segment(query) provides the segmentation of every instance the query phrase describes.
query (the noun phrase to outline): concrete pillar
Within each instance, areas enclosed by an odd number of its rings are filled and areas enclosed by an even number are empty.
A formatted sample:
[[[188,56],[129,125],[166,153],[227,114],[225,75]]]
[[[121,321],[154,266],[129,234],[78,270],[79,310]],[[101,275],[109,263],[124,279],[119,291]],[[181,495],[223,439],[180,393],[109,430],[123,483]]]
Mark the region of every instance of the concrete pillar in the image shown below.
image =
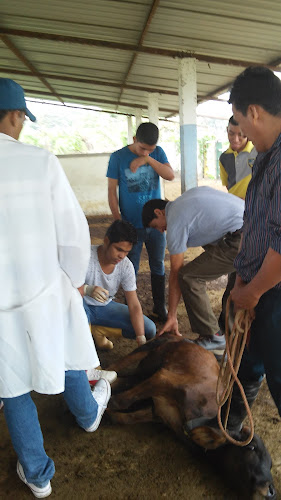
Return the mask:
[[[133,142],[133,131],[132,116],[127,116],[127,120],[128,134],[128,144],[132,144]]]
[[[138,126],[142,123],[142,111],[143,110],[139,109],[137,110],[136,110],[135,114],[136,128],[137,130]]]
[[[148,110],[149,122],[150,122],[154,123],[158,128],[159,120],[159,94],[157,93],[148,93]]]
[[[180,126],[181,161],[181,193],[196,186],[197,186],[197,131],[196,118],[197,96],[196,65],[196,60],[193,58],[185,58],[183,59],[179,59],[179,104]]]

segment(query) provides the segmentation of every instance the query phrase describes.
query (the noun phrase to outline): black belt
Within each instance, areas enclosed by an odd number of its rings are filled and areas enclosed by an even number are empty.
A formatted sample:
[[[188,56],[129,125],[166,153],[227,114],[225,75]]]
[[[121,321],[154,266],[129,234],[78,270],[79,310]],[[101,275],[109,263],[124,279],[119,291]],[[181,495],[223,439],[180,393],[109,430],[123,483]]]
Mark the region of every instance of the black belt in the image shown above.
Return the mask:
[[[227,235],[234,236],[234,235],[238,235],[242,234],[242,228],[239,229],[233,232],[228,232]]]

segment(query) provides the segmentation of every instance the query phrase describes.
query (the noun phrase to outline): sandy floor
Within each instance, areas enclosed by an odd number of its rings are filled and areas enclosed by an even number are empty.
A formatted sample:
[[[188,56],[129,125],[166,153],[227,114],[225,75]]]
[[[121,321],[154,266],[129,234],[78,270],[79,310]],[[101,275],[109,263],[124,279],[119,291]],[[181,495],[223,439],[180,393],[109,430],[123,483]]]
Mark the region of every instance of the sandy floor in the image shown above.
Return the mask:
[[[44,435],[46,451],[54,459],[57,471],[52,481],[53,497],[62,500],[85,500],[91,498],[98,500],[136,500],[181,499],[196,500],[205,498],[215,500],[238,499],[235,493],[229,490],[218,473],[214,473],[208,464],[194,456],[190,448],[178,441],[170,430],[159,424],[140,424],[133,426],[113,426],[105,416],[97,433],[87,434],[78,427],[65,405],[61,395],[49,397],[34,394]],[[273,474],[276,488],[281,499],[281,444],[280,419],[265,382],[253,410],[256,430],[265,441],[273,459]],[[15,471],[16,457],[11,444],[2,412],[0,412],[0,499],[22,500],[33,498],[28,490],[17,478]],[[145,314],[151,313],[151,299],[150,282],[146,254],[143,250],[140,274],[138,280],[138,292]],[[123,339],[117,339],[113,350],[107,353],[100,353],[101,362],[104,367],[136,347],[136,342]],[[226,280],[222,278],[208,285],[208,291],[216,314],[220,313],[220,302]],[[94,243],[100,243],[110,219],[105,217],[99,219],[91,218],[90,225]],[[179,323],[181,333],[191,338],[190,328],[184,306],[180,303],[179,312]],[[171,200],[180,194],[179,182],[173,182],[165,195]],[[190,261],[201,249],[189,250],[186,256]],[[166,260],[167,275],[169,271],[168,254]]]

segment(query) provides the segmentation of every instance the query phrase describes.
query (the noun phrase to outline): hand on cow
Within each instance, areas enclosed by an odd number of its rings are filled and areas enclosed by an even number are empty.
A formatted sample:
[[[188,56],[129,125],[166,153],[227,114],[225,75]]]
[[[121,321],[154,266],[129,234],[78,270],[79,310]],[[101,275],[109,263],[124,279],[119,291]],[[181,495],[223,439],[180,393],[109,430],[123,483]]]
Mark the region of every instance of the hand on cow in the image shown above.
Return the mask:
[[[162,329],[157,335],[158,336],[162,335],[165,332],[169,332],[173,333],[177,336],[182,336],[179,331],[178,328],[178,321],[176,317],[169,317],[169,315],[168,314],[168,319],[164,325]]]

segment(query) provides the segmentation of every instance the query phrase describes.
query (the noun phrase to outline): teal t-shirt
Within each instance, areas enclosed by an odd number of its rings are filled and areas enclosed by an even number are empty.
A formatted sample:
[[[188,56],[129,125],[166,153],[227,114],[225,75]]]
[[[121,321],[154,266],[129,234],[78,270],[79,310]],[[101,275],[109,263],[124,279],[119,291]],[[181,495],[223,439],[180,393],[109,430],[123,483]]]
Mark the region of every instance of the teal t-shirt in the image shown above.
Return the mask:
[[[119,205],[122,218],[133,224],[137,228],[143,228],[142,221],[142,209],[145,203],[151,199],[161,198],[160,181],[159,176],[151,166],[147,164],[139,167],[134,174],[130,169],[130,163],[138,156],[130,151],[127,146],[111,154],[107,172],[107,177],[118,180],[119,186]],[[161,147],[157,146],[150,156],[161,163],[169,163],[165,153]]]

